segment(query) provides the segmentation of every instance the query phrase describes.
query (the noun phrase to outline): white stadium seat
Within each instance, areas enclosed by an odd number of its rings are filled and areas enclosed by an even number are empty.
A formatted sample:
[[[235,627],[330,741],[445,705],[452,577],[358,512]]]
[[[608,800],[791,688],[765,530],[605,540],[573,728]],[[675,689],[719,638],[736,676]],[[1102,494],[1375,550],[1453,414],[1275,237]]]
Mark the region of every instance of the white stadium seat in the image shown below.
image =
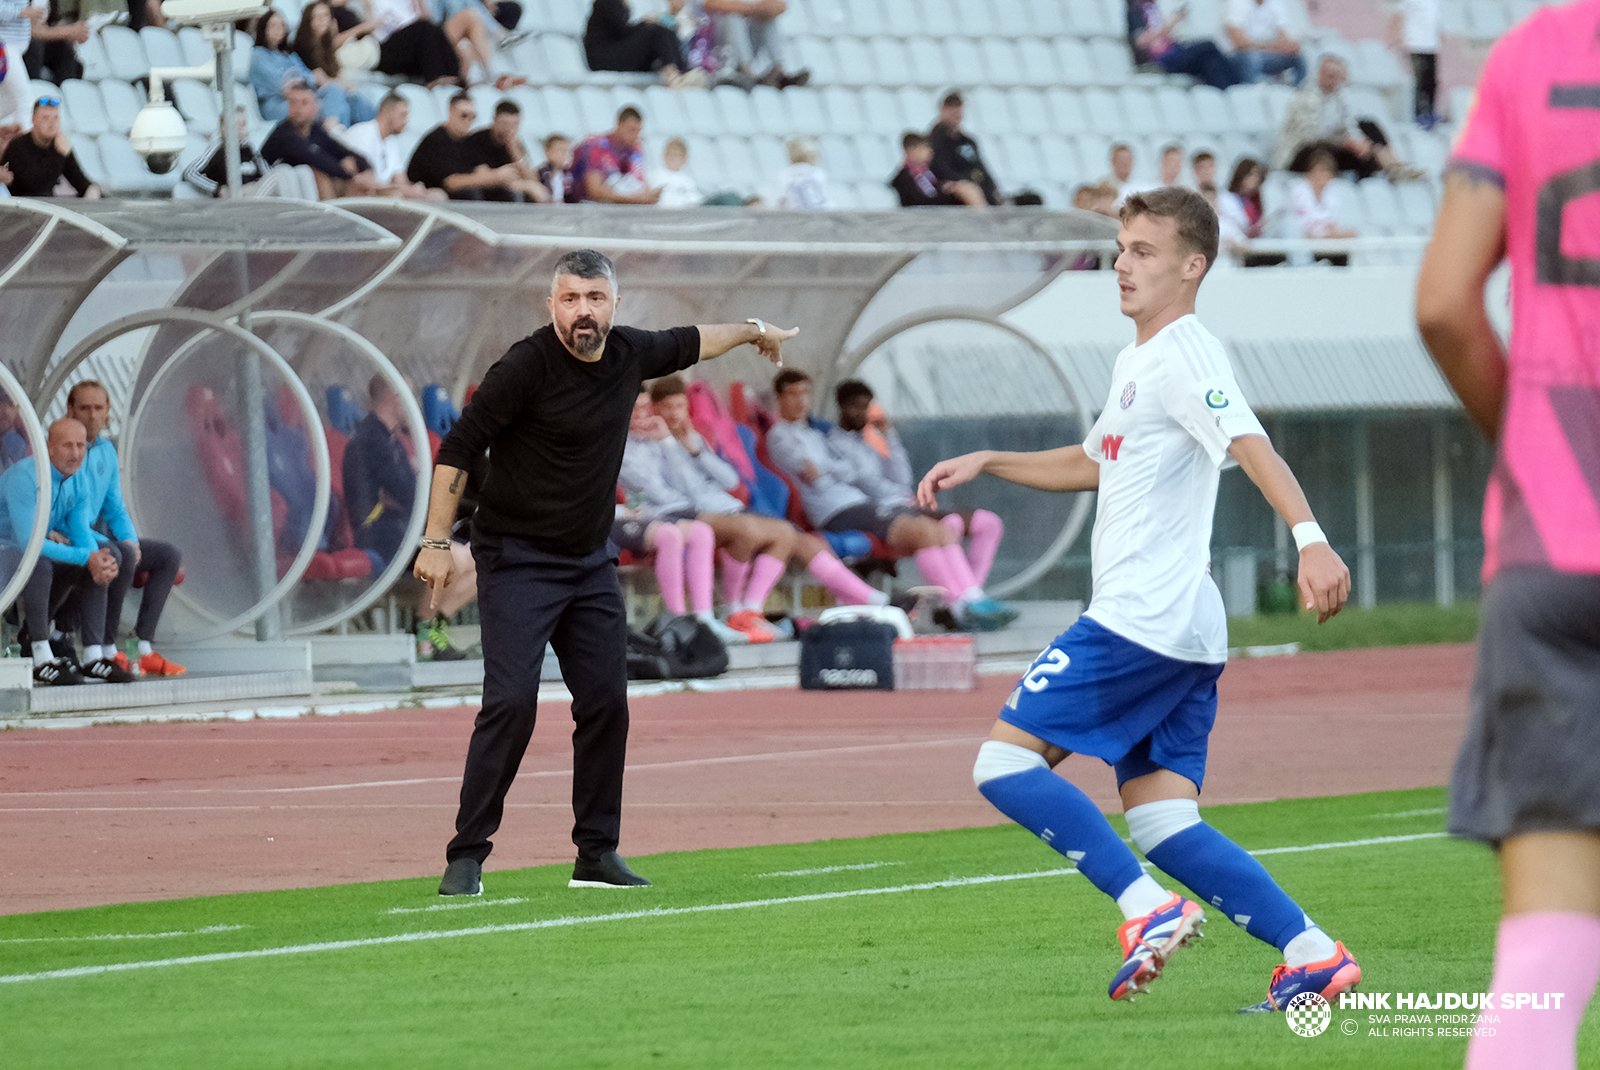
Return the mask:
[[[112,24],[101,29],[101,42],[109,63],[111,76],[124,81],[132,82],[145,78],[150,68],[141,38],[137,32],[125,26]]]
[[[1008,95],[1011,103],[1011,109],[1016,121],[1016,129],[1020,132],[1034,134],[1051,132],[1055,128],[1051,118],[1051,110],[1043,93],[1036,89],[1020,88],[1012,90]]]
[[[1003,148],[1008,161],[1008,168],[1003,174],[1007,188],[1013,189],[1022,185],[1036,185],[1056,178],[1045,165],[1039,147],[1032,137],[1019,134],[1010,134],[997,139],[997,144]]]
[[[807,87],[790,89],[783,92],[788,105],[792,123],[789,133],[816,136],[828,131],[827,121],[822,109],[820,91]]]
[[[1125,39],[1119,38],[1095,37],[1088,43],[1096,74],[1103,85],[1124,85],[1132,76],[1132,59]]]
[[[644,116],[645,129],[653,134],[666,137],[681,136],[695,131],[685,111],[684,98],[681,94],[660,85],[647,87],[643,93],[641,110]]]
[[[933,88],[941,88],[951,85],[954,81],[947,55],[939,42],[927,37],[914,37],[909,39],[906,44],[912,74],[917,85]]]
[[[1236,130],[1235,119],[1226,97],[1222,91],[1208,85],[1198,85],[1187,91],[1187,98],[1195,114],[1195,129],[1210,134],[1219,134]]]
[[[895,93],[900,105],[900,113],[905,123],[905,129],[925,132],[929,130],[937,116],[938,104],[935,94],[919,88],[911,87],[902,87]]]
[[[1026,10],[1027,26],[1023,40],[1030,36],[1047,38],[1067,34],[1073,30],[1066,13],[1066,5],[1060,0],[1019,0],[1017,7]]]
[[[983,32],[1007,38],[1018,39],[1030,36],[1041,32],[1031,23],[1032,7],[1021,0],[1000,0],[993,7],[993,18],[989,28]]]
[[[1242,132],[1257,134],[1277,130],[1277,126],[1272,119],[1263,85],[1235,85],[1224,92],[1234,117],[1234,127]]]
[[[751,191],[760,184],[762,176],[746,138],[729,135],[724,135],[716,139],[717,149],[723,164],[723,182],[745,192]]]
[[[1126,19],[1117,9],[1122,6],[1113,0],[1109,3],[1104,0],[1072,0],[1069,11],[1074,31],[1083,36],[1115,36],[1126,32]]]
[[[185,118],[191,130],[209,137],[220,130],[220,103],[214,90],[207,84],[191,79],[181,79],[167,86],[167,95]]]
[[[869,128],[856,91],[840,86],[830,86],[821,90],[822,102],[828,130],[835,133],[848,135],[864,132]]]
[[[829,133],[819,138],[819,165],[836,181],[853,182],[864,178],[873,177],[863,171],[860,159],[851,140],[841,135]]]
[[[828,184],[829,195],[835,209],[859,209],[861,205],[860,199],[854,188],[854,184],[847,184],[834,179]]]
[[[791,38],[791,46],[799,57],[798,61],[801,68],[810,69],[812,85],[832,84],[838,80],[835,56],[828,42],[820,37],[807,35]]]
[[[990,32],[996,21],[996,17],[988,0],[956,0],[957,31],[959,36],[969,39],[975,39]],[[1000,0],[1002,4],[1016,0]]]
[[[701,88],[689,88],[678,91],[689,130],[696,134],[707,136],[714,136],[725,132],[720,111],[713,99],[712,92]]]
[[[77,79],[67,79],[61,84],[60,89],[64,116],[70,120],[70,133],[93,136],[109,131],[109,124],[98,87],[91,82]]]
[[[538,38],[545,57],[545,67],[551,79],[560,85],[575,85],[585,83],[592,77],[581,47],[574,38],[562,34],[548,33]]]
[[[508,95],[522,108],[524,139],[535,156],[542,157],[542,151],[535,148],[534,143],[555,132],[546,112],[542,94],[533,86],[519,86],[513,88]],[[408,129],[416,129],[415,124],[408,122]],[[570,137],[570,131],[560,131]]]
[[[980,86],[965,93],[966,113],[966,122],[976,132],[985,136],[992,136],[1014,132],[1018,128],[1007,96],[995,88]]]
[[[1047,39],[1040,37],[1026,37],[1017,42],[1017,53],[1020,66],[1017,80],[1020,84],[1042,88],[1056,84],[1061,78],[1056,58]]]
[[[872,81],[877,85],[890,87],[914,83],[911,65],[905,45],[898,39],[886,36],[876,36],[869,41],[870,61],[876,76]]]
[[[1192,95],[1193,91],[1170,85],[1157,87],[1154,92],[1155,104],[1163,129],[1172,132],[1188,135],[1201,132],[1211,132],[1211,128],[1202,126]]]
[[[975,40],[970,38],[957,37],[948,39],[944,42],[946,55],[949,59],[949,68],[951,82],[963,88],[982,84],[987,81],[987,72],[984,65],[981,51]]]
[[[1129,133],[1128,124],[1122,113],[1121,106],[1117,97],[1111,90],[1104,88],[1087,88],[1082,94],[1088,131],[1112,137],[1122,137]]]
[[[1014,86],[1026,83],[1020,55],[1012,41],[996,37],[984,37],[980,43],[981,52],[990,83],[997,86]]]
[[[751,94],[731,85],[722,85],[712,91],[713,100],[721,112],[723,129],[732,134],[745,137],[761,132],[751,101]]]
[[[1073,143],[1061,135],[1045,134],[1038,139],[1041,161],[1047,177],[1053,181],[1075,184],[1081,180],[1086,170],[1079,159],[1077,149]]]
[[[883,7],[878,0],[849,0],[845,23],[831,32],[856,34],[868,36],[895,32],[888,25]]]
[[[1068,135],[1090,129],[1082,96],[1078,91],[1062,88],[1051,88],[1046,95],[1046,101],[1050,111],[1052,125],[1051,129],[1058,134]]]
[[[1405,183],[1395,188],[1403,220],[1417,233],[1426,233],[1430,231],[1437,211],[1430,186],[1425,183]]]
[[[858,182],[854,188],[857,205],[864,210],[894,210],[900,207],[899,198],[895,191],[888,186],[886,181],[868,181]]]
[[[1083,168],[1080,173],[1083,181],[1094,181],[1110,172],[1109,158],[1113,139],[1103,135],[1092,133],[1082,133],[1071,139],[1077,150],[1077,156]]]
[[[1098,84],[1093,57],[1084,41],[1075,37],[1058,37],[1053,44],[1057,60],[1057,67],[1061,82],[1068,86],[1085,87]]]
[[[411,83],[403,83],[395,87],[396,91],[406,99],[410,105],[409,126],[425,132],[440,124],[443,117],[435,98],[425,87]]]
[[[748,95],[756,124],[761,132],[781,136],[787,134],[792,127],[785,92],[767,86],[756,86]],[[786,92],[793,93],[795,89]]]
[[[200,66],[215,59],[215,52],[212,46],[207,42],[199,29],[195,27],[183,27],[176,33],[184,59],[183,66]],[[82,46],[80,46],[80,57],[82,54]]]
[[[908,34],[913,30],[938,38],[953,36],[960,32],[956,11],[956,7],[960,0],[920,0],[914,4],[919,15],[897,26],[893,32]]]
[[[789,164],[786,148],[779,136],[764,134],[749,139],[750,150],[758,173],[764,179],[776,174]]]
[[[861,38],[852,36],[838,36],[831,40],[835,58],[835,81],[840,85],[856,87],[873,84],[878,81],[871,52],[866,41]]]
[[[73,140],[73,152],[79,163],[81,169],[91,181],[103,187],[109,187],[110,183],[99,149],[97,139],[85,136]]]
[[[897,139],[893,140],[887,136],[876,134],[861,134],[852,139],[863,179],[887,182],[899,168],[904,158]]]
[[[613,106],[610,93],[606,88],[590,85],[576,87],[575,97],[583,127],[589,133],[606,131],[615,128],[617,111]],[[479,123],[487,121],[484,109],[479,107]],[[706,90],[692,91],[703,97],[710,97]],[[721,131],[706,131],[713,134]]]
[[[113,76],[110,63],[99,34],[91,34],[86,42],[77,46],[77,55],[84,68],[83,80],[96,82]]]
[[[728,187],[727,168],[716,142],[713,138],[691,133],[684,139],[688,149],[687,169],[704,192],[711,193]]]
[[[147,100],[147,95],[129,83],[113,79],[98,83],[110,132],[125,134],[130,130],[135,119]]]
[[[1363,201],[1364,213],[1370,225],[1383,227],[1386,234],[1405,229],[1403,214],[1394,185],[1382,177],[1374,177],[1359,183],[1358,188]]]
[[[1122,131],[1136,135],[1158,135],[1170,129],[1164,122],[1157,110],[1151,91],[1142,87],[1124,86],[1117,93],[1123,116]]]
[[[171,31],[161,27],[145,26],[139,32],[147,60],[151,67],[182,67],[187,65],[181,45],[176,35]]]

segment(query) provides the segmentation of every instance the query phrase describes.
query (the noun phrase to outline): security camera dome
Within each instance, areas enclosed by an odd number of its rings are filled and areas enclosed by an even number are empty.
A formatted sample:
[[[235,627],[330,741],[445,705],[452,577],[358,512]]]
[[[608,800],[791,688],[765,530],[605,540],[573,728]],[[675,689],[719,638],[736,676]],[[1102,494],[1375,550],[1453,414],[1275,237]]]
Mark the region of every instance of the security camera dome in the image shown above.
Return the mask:
[[[153,174],[165,174],[170,172],[178,161],[179,154],[175,152],[150,152],[143,157],[148,168]]]
[[[187,126],[172,104],[162,101],[147,103],[139,112],[129,134],[129,141],[136,152],[144,159],[151,172],[162,174],[171,171],[187,141]]]

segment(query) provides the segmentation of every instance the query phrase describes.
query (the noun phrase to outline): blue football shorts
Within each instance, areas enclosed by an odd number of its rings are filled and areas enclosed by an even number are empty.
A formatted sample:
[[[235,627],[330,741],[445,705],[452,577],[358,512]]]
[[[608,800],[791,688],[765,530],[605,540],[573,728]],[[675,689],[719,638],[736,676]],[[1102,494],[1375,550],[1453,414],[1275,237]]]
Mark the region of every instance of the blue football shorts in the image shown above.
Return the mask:
[[[1225,666],[1170,658],[1124,638],[1090,618],[1082,617],[1035,660],[1004,705],[999,719],[1067,751],[1096,756],[1114,767],[1119,785],[1162,768],[1176,772],[1202,787],[1209,739],[1217,708],[1216,682]]]

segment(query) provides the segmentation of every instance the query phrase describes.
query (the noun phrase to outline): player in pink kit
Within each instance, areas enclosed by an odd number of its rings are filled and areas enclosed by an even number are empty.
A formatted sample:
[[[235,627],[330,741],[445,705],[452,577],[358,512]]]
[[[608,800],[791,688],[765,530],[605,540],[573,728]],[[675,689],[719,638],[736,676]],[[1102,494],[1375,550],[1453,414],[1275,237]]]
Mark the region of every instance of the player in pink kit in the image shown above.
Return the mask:
[[[1543,9],[1498,41],[1486,62],[1474,107],[1447,168],[1444,201],[1419,282],[1417,316],[1426,343],[1473,418],[1498,447],[1485,501],[1485,597],[1469,730],[1453,775],[1450,830],[1498,848],[1505,901],[1491,989],[1494,993],[1536,993],[1549,1010],[1500,1008],[1495,1036],[1473,1038],[1466,1058],[1469,1070],[1573,1068],[1579,1024],[1600,977],[1600,0]],[[1503,257],[1511,261],[1513,329],[1508,359],[1485,313],[1484,281]]]

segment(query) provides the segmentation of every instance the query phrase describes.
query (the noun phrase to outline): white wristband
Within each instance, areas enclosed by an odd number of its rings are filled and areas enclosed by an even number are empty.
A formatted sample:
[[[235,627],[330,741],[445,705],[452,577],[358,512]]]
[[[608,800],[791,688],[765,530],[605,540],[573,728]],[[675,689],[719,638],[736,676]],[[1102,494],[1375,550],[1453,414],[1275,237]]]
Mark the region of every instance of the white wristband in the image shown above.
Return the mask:
[[[1308,521],[1293,525],[1292,534],[1296,542],[1297,550],[1303,552],[1307,546],[1319,543],[1327,544],[1328,540],[1319,525],[1314,521]]]

